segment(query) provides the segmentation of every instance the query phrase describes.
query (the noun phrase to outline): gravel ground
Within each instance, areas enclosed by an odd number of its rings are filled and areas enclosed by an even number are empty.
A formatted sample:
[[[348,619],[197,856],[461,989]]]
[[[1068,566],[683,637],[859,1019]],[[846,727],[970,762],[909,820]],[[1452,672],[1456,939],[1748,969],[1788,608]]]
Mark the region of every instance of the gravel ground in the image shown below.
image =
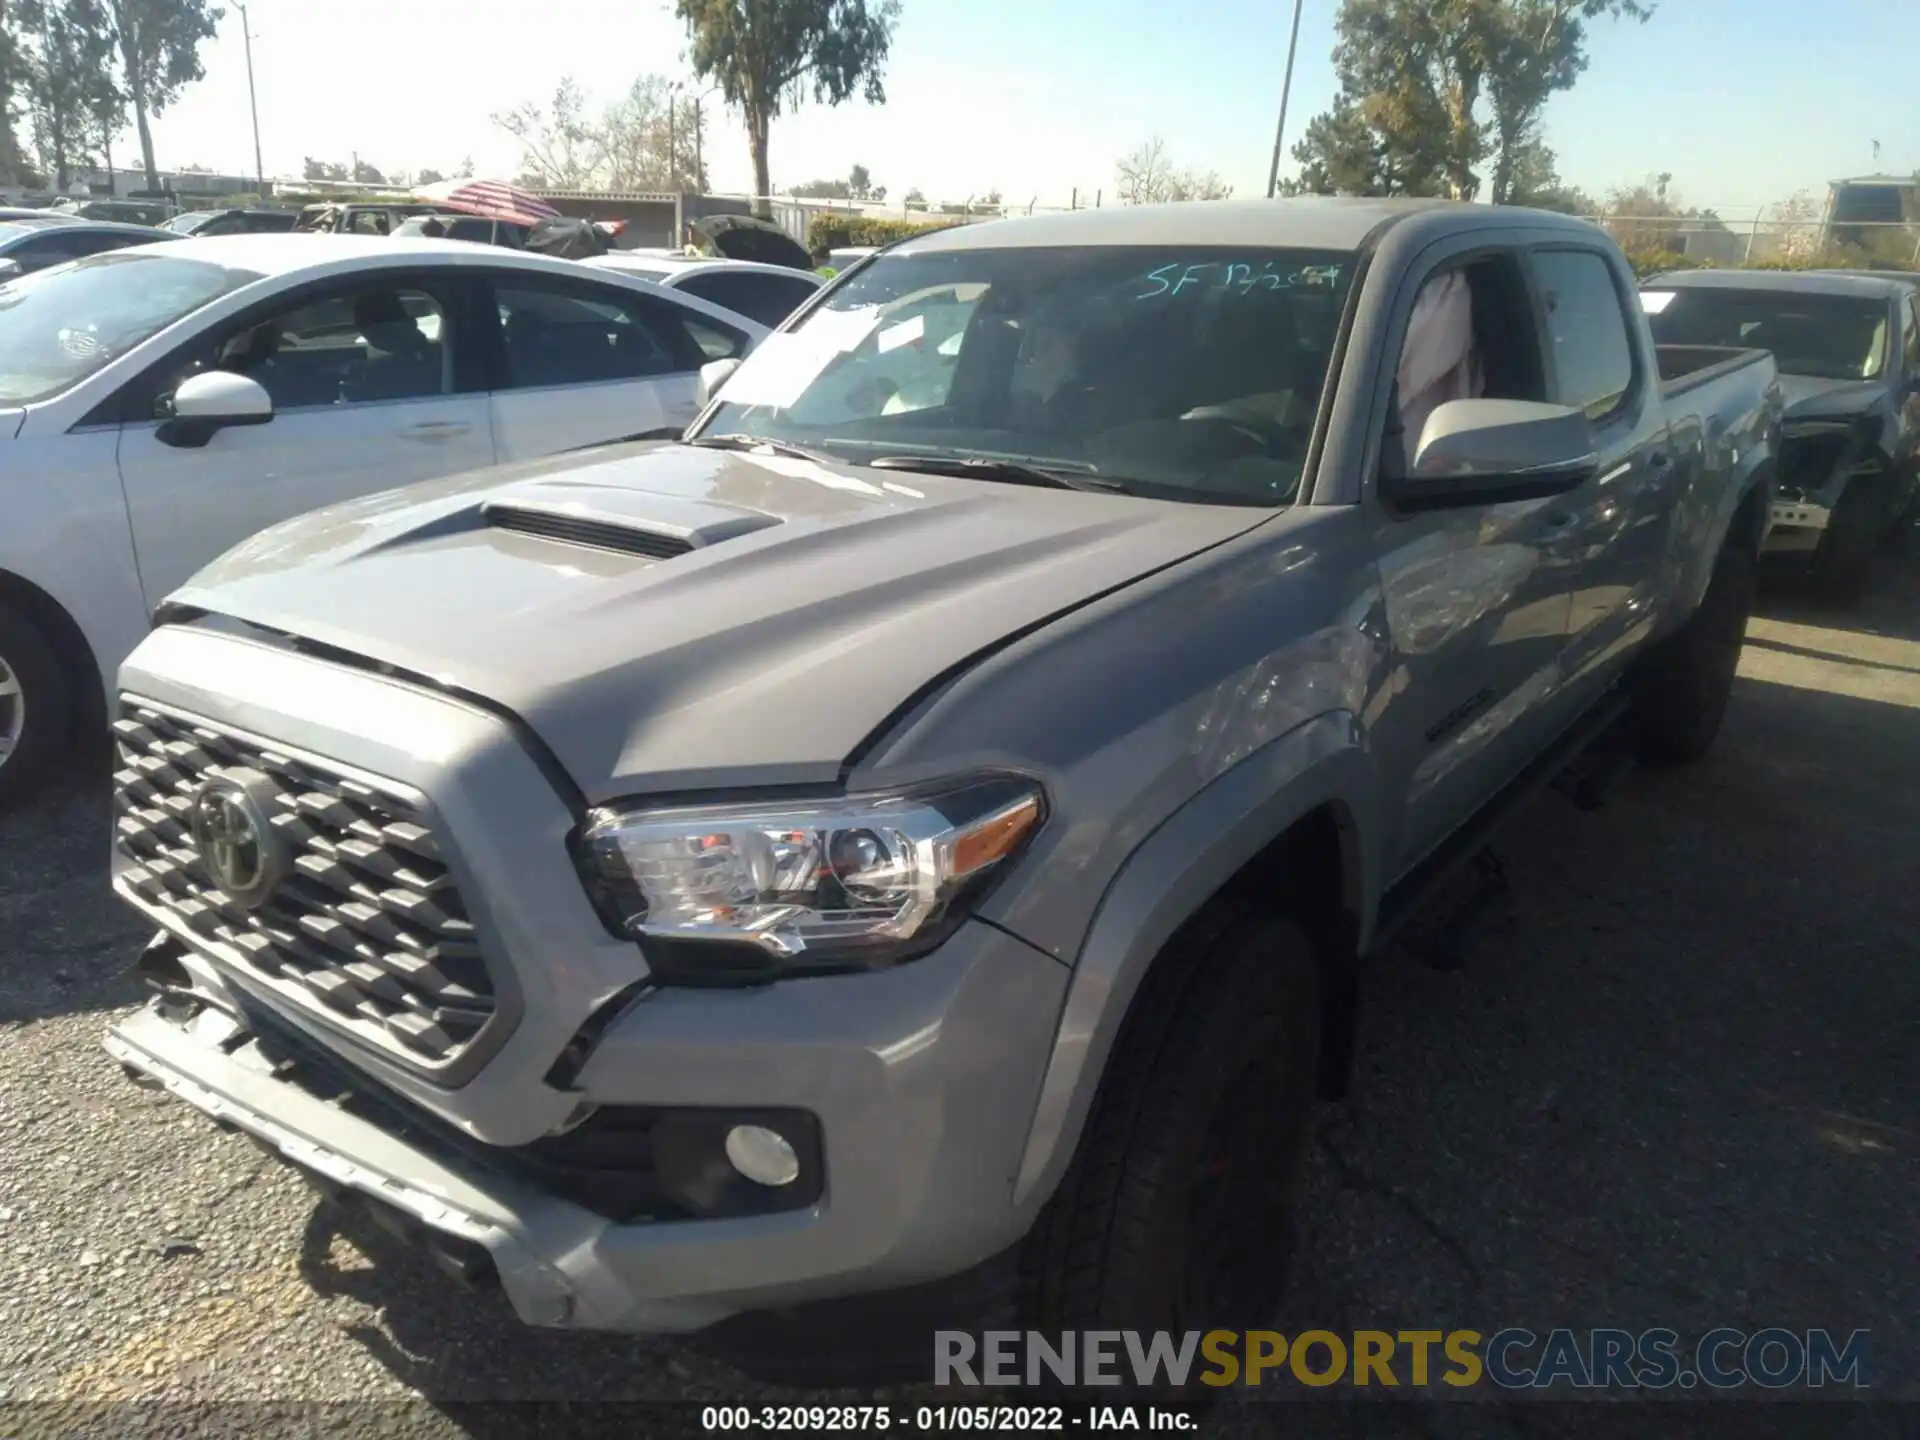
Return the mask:
[[[1920,567],[1906,565],[1862,611],[1842,616],[1775,597],[1755,621],[1727,731],[1711,760],[1684,775],[1634,775],[1605,811],[1582,813],[1550,793],[1531,804],[1498,844],[1514,888],[1474,925],[1463,970],[1437,971],[1395,952],[1369,973],[1356,1095],[1323,1111],[1302,1216],[1300,1269],[1280,1329],[1668,1326],[1693,1337],[1715,1326],[1871,1329],[1878,1391],[1919,1401],[1920,991],[1914,781],[1920,774]],[[345,1223],[294,1175],[187,1109],[127,1085],[97,1044],[106,1021],[138,999],[123,973],[146,935],[104,884],[107,810],[103,779],[92,773],[0,822],[0,1400],[375,1400],[419,1397],[416,1433],[479,1434],[489,1430],[460,1401],[686,1397],[731,1403],[797,1397],[754,1384],[685,1345],[523,1330],[496,1299],[468,1295],[379,1235]],[[1567,1434],[1600,1405],[1455,1406],[1373,1413],[1355,1432]],[[1821,1433],[1908,1433],[1901,1415],[1826,1406]],[[1735,1433],[1757,1433],[1756,1413],[1744,1406]]]

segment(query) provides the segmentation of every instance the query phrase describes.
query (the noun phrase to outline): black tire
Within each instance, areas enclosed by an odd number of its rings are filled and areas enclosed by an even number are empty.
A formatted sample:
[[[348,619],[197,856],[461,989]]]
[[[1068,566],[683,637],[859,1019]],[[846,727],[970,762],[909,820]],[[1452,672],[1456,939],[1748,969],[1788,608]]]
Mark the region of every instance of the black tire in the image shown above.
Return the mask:
[[[1744,541],[1730,539],[1722,549],[1702,602],[1680,630],[1660,644],[1630,675],[1628,729],[1638,761],[1653,768],[1697,762],[1711,748],[1723,722],[1754,601],[1756,561]]]
[[[1877,496],[1859,484],[1849,484],[1836,508],[1813,556],[1814,580],[1820,596],[1833,604],[1850,607],[1862,602],[1872,585],[1882,534],[1877,522],[1880,511]]]
[[[1022,1249],[1022,1326],[1057,1339],[1061,1331],[1101,1329],[1174,1332],[1255,1329],[1271,1323],[1283,1292],[1293,1248],[1291,1202],[1315,1097],[1321,1023],[1319,975],[1308,938],[1296,925],[1255,910],[1219,903],[1188,926],[1155,963],[1118,1039],[1071,1166]],[[1205,1364],[1197,1359],[1187,1398],[1203,1389],[1192,1382]]]
[[[0,604],[0,806],[16,800],[46,779],[65,749],[70,730],[72,697],[69,678],[44,634],[25,617]]]

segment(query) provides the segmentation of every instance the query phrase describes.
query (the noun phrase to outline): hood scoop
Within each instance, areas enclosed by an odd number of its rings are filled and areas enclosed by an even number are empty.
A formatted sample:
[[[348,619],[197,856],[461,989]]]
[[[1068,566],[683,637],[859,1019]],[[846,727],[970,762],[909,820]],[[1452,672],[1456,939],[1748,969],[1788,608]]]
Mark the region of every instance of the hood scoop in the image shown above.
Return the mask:
[[[480,506],[480,518],[486,526],[561,543],[632,555],[656,561],[671,559],[781,522],[773,515],[663,493],[609,490],[600,486],[547,484],[505,494]]]
[[[662,560],[690,553],[695,548],[693,540],[683,533],[599,519],[561,510],[510,504],[488,503],[482,507],[482,515],[488,526],[568,544]]]

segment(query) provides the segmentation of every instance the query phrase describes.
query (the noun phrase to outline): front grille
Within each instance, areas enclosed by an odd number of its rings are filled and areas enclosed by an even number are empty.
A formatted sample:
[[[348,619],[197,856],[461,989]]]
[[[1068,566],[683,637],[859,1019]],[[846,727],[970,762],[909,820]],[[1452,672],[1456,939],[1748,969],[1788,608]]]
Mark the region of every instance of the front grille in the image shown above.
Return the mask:
[[[422,813],[404,798],[209,724],[127,698],[115,726],[121,764],[116,774],[116,846],[130,862],[123,878],[139,898],[177,918],[209,951],[296,1005],[317,1013],[378,1047],[438,1067],[463,1053],[495,1013],[495,993],[462,898]],[[217,887],[194,839],[190,820],[200,785],[217,769],[258,771],[271,781],[267,821],[285,840],[291,869],[263,904],[246,909]]]
[[[490,526],[559,542],[661,560],[692,553],[692,542],[681,536],[604,521],[543,510],[489,503],[482,512]]]

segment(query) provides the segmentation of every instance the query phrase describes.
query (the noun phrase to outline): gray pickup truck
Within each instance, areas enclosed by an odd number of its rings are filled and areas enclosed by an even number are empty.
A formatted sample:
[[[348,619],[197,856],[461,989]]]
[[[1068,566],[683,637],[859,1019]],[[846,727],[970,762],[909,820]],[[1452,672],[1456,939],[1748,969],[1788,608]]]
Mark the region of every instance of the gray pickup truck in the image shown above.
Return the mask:
[[[1697,344],[1765,348],[1774,355],[1786,401],[1775,495],[1763,566],[1804,569],[1832,600],[1855,603],[1869,591],[1880,545],[1920,516],[1920,277],[1901,273],[1706,271],[1660,274],[1644,282],[1643,300],[1656,342],[1669,354]]]
[[[1606,737],[1657,765],[1705,753],[1727,707],[1766,523],[1782,399],[1765,352],[1655,351],[1627,264],[1601,231],[1563,217],[1475,205],[1306,200],[1112,209],[955,228],[894,245],[849,269],[734,371],[708,376],[710,403],[684,438],[573,454],[356,501],[263,531],[178,591],[121,673],[114,888],[159,929],[138,967],[158,993],[105,1041],[129,1072],[240,1130],[543,1326],[687,1333],[830,1370],[932,1361],[927,1326],[989,1314],[1035,1329],[1201,1329],[1263,1322],[1285,1278],[1287,1197],[1311,1104],[1345,1086],[1361,962],[1514,803]]]

